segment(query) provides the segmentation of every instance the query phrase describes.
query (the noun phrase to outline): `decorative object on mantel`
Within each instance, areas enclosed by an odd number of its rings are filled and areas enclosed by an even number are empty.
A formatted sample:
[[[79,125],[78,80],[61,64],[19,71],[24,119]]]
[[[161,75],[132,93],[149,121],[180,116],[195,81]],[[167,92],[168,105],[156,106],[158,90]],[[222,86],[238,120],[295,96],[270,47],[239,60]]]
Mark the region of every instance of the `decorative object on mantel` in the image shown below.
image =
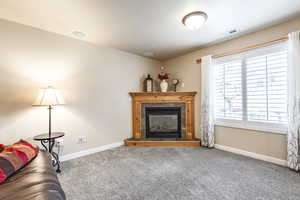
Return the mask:
[[[153,92],[154,91],[153,86],[153,80],[150,75],[151,74],[148,74],[146,79],[144,81],[144,85],[143,89],[144,87],[144,92]]]
[[[185,84],[183,80],[180,81],[181,83],[180,87],[183,88],[185,87]]]
[[[168,90],[168,81],[167,83],[166,79],[163,79],[160,84],[161,92],[167,92]]]
[[[162,66],[160,69],[161,69],[161,71],[158,75],[158,80],[159,78],[161,82],[160,84],[161,92],[167,92],[168,90],[168,84],[167,80],[169,79],[169,75],[171,74],[164,72],[165,67]]]
[[[173,79],[172,82],[174,88],[174,92],[178,91],[177,90],[177,85],[181,82],[177,79]]]

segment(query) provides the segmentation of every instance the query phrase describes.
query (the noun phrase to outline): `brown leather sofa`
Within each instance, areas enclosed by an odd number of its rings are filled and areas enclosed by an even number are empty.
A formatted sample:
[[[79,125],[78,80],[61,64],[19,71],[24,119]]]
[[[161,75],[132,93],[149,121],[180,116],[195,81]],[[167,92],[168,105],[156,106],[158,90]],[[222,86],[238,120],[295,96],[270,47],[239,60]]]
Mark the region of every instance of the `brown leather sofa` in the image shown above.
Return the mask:
[[[0,200],[65,200],[66,198],[64,193],[58,180],[56,173],[50,163],[50,160],[47,153],[43,151],[40,151],[37,157],[33,160],[26,166],[5,181],[4,183],[0,184]]]

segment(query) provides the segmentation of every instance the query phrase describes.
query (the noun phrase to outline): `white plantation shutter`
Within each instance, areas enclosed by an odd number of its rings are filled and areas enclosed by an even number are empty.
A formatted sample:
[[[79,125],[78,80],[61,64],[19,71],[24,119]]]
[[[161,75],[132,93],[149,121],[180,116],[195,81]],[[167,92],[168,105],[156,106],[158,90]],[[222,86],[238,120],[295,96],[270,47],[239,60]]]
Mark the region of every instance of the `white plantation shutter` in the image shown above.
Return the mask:
[[[244,126],[258,122],[259,123],[263,123],[286,124],[287,120],[287,64],[288,62],[287,57],[286,42],[271,46],[257,49],[240,54],[231,56],[217,60],[216,73],[216,91],[215,110],[216,119],[240,121]]]
[[[268,121],[281,122],[287,123],[287,93],[288,89],[287,84],[287,78],[288,56],[288,51],[283,51],[276,54],[272,54],[268,56],[268,92],[269,90],[268,97]]]
[[[242,64],[240,59],[235,61],[220,65],[217,67],[216,78],[216,117],[219,118],[238,119],[242,120],[242,91],[241,78],[242,78],[241,74]]]
[[[282,51],[276,53],[250,58],[246,60],[247,74],[246,73],[247,81],[247,108],[248,120],[259,121],[287,122],[287,112],[286,108],[287,94],[287,51]]]

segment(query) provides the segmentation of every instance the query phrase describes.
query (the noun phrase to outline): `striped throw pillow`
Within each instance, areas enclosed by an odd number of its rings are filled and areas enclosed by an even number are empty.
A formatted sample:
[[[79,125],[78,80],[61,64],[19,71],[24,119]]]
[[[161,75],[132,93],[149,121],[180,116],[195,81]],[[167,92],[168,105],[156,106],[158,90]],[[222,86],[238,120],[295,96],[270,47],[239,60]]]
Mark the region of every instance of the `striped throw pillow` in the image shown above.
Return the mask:
[[[0,183],[4,182],[8,177],[12,175],[18,170],[27,164],[34,158],[35,158],[38,153],[38,148],[27,142],[23,140],[20,140],[20,141],[10,146],[0,146],[0,148],[2,147],[2,151],[0,153]]]

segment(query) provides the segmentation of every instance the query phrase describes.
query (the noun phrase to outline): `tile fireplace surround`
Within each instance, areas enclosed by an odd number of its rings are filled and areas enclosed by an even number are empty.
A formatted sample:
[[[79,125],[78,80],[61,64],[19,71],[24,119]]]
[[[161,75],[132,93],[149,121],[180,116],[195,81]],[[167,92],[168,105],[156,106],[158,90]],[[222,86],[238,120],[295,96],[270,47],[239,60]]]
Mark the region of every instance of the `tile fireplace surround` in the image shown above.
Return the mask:
[[[128,94],[130,94],[132,99],[132,116],[133,134],[131,138],[125,140],[125,144],[129,146],[200,146],[200,139],[195,138],[194,127],[194,98],[197,92],[168,92],[164,93],[158,92],[149,93],[143,92],[132,92]],[[181,132],[180,137],[176,138],[150,138],[146,137],[146,113],[145,115],[146,108],[154,108],[162,107],[166,108],[171,107],[176,107],[180,108],[181,112],[180,118],[181,128]]]

